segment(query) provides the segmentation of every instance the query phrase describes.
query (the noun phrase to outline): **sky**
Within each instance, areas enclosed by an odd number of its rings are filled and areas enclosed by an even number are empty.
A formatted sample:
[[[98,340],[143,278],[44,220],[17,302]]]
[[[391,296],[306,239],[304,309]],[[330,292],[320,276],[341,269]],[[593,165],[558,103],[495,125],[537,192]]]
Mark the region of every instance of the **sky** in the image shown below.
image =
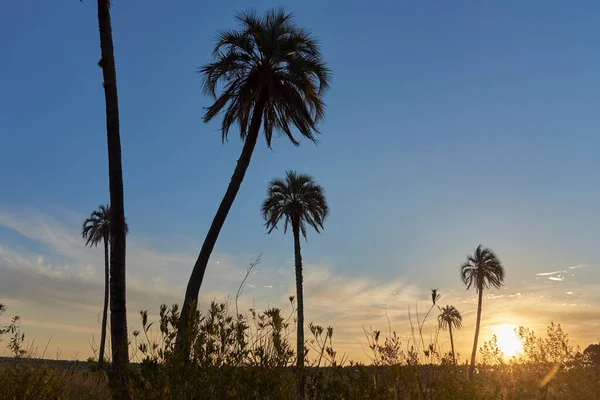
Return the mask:
[[[240,301],[243,306],[290,308],[286,298],[294,293],[293,238],[279,230],[267,235],[259,210],[269,180],[291,169],[310,174],[325,187],[331,213],[321,234],[312,231],[304,244],[306,320],[335,327],[334,344],[353,359],[365,361],[363,328],[387,329],[389,323],[403,338],[408,337],[408,308],[428,309],[430,288],[439,288],[443,304],[454,304],[464,316],[463,329],[457,333],[457,349],[465,358],[469,356],[476,310],[475,291],[466,291],[458,276],[459,266],[480,243],[493,249],[506,267],[505,287],[485,293],[481,336],[486,341],[499,324],[525,325],[542,332],[550,321],[562,324],[574,343],[583,346],[600,341],[600,180],[599,167],[600,87],[597,19],[600,3],[585,0],[574,7],[567,2],[304,1],[300,3],[179,1],[174,4],[113,0],[112,14],[120,108],[126,216],[130,229],[127,260],[129,328],[139,328],[139,309],[147,309],[155,316],[161,303],[181,303],[188,276],[242,148],[234,131],[226,144],[221,142],[218,119],[206,125],[202,121],[203,110],[212,100],[202,94],[197,68],[209,62],[217,30],[235,27],[234,13],[250,6],[260,11],[282,5],[319,38],[333,78],[318,146],[304,140],[297,149],[283,136],[274,140],[272,151],[260,140],[251,165],[215,248],[201,293],[201,304],[234,297],[249,262],[262,253],[261,262],[252,272]],[[0,324],[17,313],[28,338],[59,357],[86,359],[91,353],[90,340],[99,336],[103,289],[103,250],[85,248],[80,237],[81,222],[97,206],[108,201],[105,115],[95,3],[72,0],[59,2],[8,2],[4,7],[5,22],[0,25],[0,85],[0,301],[9,307]]]

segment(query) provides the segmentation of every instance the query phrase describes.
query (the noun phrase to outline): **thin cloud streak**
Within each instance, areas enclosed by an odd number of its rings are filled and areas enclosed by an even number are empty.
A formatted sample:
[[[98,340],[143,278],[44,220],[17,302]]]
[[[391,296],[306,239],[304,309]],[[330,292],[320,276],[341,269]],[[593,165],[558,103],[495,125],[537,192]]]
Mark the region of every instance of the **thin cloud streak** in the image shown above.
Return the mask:
[[[98,317],[102,305],[104,263],[101,249],[86,248],[79,236],[78,226],[67,226],[50,217],[37,213],[12,214],[0,209],[0,225],[24,236],[33,242],[45,244],[44,250],[26,251],[3,242],[0,235],[0,291],[12,314],[21,314],[26,332],[38,342],[45,342],[52,333],[64,332],[53,336],[53,345],[63,349],[63,356],[85,358],[91,354],[88,343],[92,333],[99,331]],[[320,325],[334,327],[334,344],[340,353],[347,353],[356,361],[369,361],[363,352],[366,343],[363,329],[379,329],[387,334],[388,322],[406,344],[410,335],[409,308],[414,322],[416,306],[421,319],[431,305],[429,288],[421,288],[404,279],[384,281],[363,277],[348,277],[329,264],[307,263],[305,267],[305,319]],[[525,325],[541,333],[550,321],[561,323],[577,344],[586,345],[596,340],[600,325],[600,286],[588,282],[600,282],[599,267],[588,265],[576,265],[560,271],[531,274],[531,280],[497,290],[486,291],[484,296],[481,340],[488,340],[495,324]],[[151,318],[156,320],[159,303],[179,303],[182,299],[189,272],[196,255],[155,251],[146,241],[132,233],[128,240],[128,293],[129,329],[139,327],[139,309],[148,309]],[[292,311],[288,298],[296,292],[292,265],[271,265],[262,263],[250,276],[239,301],[240,310],[280,307],[286,313]],[[234,302],[237,289],[245,273],[249,260],[227,254],[215,254],[207,273],[206,284],[201,295],[201,304],[204,309],[211,300]],[[463,314],[463,330],[456,332],[456,349],[464,358],[470,354],[477,301],[475,291],[467,291],[458,281],[440,289],[442,296],[439,305],[452,304]],[[437,310],[434,306],[424,330],[426,339],[435,333]],[[439,337],[446,350],[446,338],[442,331]],[[559,274],[566,279],[547,280]]]

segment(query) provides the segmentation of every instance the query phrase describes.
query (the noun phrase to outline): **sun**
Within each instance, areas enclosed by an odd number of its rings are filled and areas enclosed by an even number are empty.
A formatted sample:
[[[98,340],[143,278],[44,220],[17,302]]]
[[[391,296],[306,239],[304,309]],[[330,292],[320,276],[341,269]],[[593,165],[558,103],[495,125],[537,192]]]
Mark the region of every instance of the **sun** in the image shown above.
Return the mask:
[[[503,324],[499,325],[492,326],[493,331],[497,339],[497,343],[499,350],[503,352],[503,353],[506,358],[510,358],[523,350],[523,345],[521,341],[514,330],[517,328],[515,325],[507,324]]]

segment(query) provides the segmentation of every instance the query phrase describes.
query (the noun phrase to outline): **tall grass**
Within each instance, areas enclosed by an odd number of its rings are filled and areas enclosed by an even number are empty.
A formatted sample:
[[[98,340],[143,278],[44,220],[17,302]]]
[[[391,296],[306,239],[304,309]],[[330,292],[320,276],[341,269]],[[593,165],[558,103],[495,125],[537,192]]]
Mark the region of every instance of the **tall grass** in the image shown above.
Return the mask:
[[[405,344],[389,325],[387,336],[376,330],[365,330],[366,348],[372,359],[370,365],[355,363],[335,351],[334,329],[309,323],[310,339],[306,341],[305,352],[308,367],[304,371],[307,397],[313,399],[594,399],[600,392],[600,370],[589,358],[570,344],[568,334],[558,325],[551,323],[542,337],[528,328],[519,328],[517,332],[523,343],[523,352],[508,360],[499,350],[495,337],[480,346],[480,360],[474,378],[469,382],[466,364],[454,366],[451,355],[442,353],[435,334],[427,341],[422,333],[428,318],[412,312],[413,329]],[[295,385],[298,374],[294,366],[295,356],[290,339],[293,329],[294,301],[290,299],[291,310],[285,313],[276,307],[260,312],[252,309],[243,315],[230,310],[229,304],[213,302],[206,313],[196,312],[190,326],[191,351],[188,359],[178,359],[173,349],[180,312],[176,305],[160,307],[158,321],[150,321],[147,311],[140,311],[141,329],[133,332],[131,343],[133,367],[129,373],[129,389],[133,397],[139,399],[292,399],[296,397]],[[22,348],[24,338],[15,319],[1,331],[14,357],[0,365],[0,399],[109,399],[108,379],[106,372],[90,370],[81,364],[61,369],[58,364],[34,362],[33,354]]]
[[[0,359],[0,399],[44,399],[109,399],[108,381],[105,372],[88,372],[84,364],[71,363],[66,368],[63,361],[44,360],[47,347],[40,353],[34,346],[33,342],[27,345],[25,341],[25,333],[21,331],[19,316],[11,317],[10,323],[0,329],[0,343],[7,341],[7,349],[12,357]],[[6,307],[0,303],[0,316],[6,311]]]

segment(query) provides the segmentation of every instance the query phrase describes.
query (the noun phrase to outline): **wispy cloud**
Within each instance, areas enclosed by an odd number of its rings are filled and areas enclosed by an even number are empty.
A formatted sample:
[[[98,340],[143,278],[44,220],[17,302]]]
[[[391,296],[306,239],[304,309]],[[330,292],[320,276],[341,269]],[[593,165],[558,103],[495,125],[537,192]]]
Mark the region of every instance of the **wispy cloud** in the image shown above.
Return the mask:
[[[11,311],[22,315],[24,327],[33,328],[62,326],[64,330],[87,334],[98,329],[97,315],[101,310],[104,280],[104,263],[102,249],[86,248],[79,235],[79,225],[66,225],[48,216],[35,212],[12,213],[0,209],[0,226],[18,234],[37,246],[9,246],[0,235],[0,292]],[[181,303],[188,274],[195,260],[194,255],[163,252],[156,251],[146,244],[146,240],[136,237],[134,233],[128,240],[127,257],[128,308],[130,317],[129,327],[137,325],[137,310],[144,309],[156,312],[160,303]],[[245,264],[231,256],[215,254],[207,275],[206,283],[201,299],[205,304],[214,298],[221,300],[234,293],[245,271]],[[54,337],[54,344],[63,347],[67,356],[75,351],[74,346],[78,345],[79,355],[89,354],[88,337],[84,338],[79,334],[77,344]]]
[[[552,272],[545,272],[537,273],[536,276],[552,276],[554,275],[566,273],[566,271],[556,271]]]
[[[578,266],[573,266],[569,267],[570,270],[584,268],[589,268],[592,266],[586,265],[576,265]]]
[[[103,291],[103,257],[101,249],[86,248],[80,238],[78,220],[85,216],[69,216],[66,223],[36,212],[13,212],[0,209],[0,226],[17,233],[38,246],[14,246],[0,236],[0,293],[13,312],[22,315],[27,334],[38,342],[45,342],[51,335],[53,345],[63,349],[63,358],[90,356],[89,342],[92,333],[99,331],[98,316],[101,310]],[[354,359],[366,361],[363,349],[365,342],[363,328],[387,329],[388,324],[406,340],[410,333],[409,308],[414,321],[417,305],[420,319],[430,306],[429,288],[422,288],[412,284],[409,277],[381,280],[363,276],[348,276],[334,265],[311,263],[304,265],[305,320],[335,327],[334,342],[340,352],[348,352]],[[596,340],[600,327],[600,283],[600,269],[592,265],[575,265],[561,270],[533,273],[530,280],[501,289],[484,292],[482,340],[492,334],[491,326],[505,323],[528,326],[542,331],[551,320],[562,324],[578,343],[583,345]],[[139,325],[138,310],[147,308],[153,316],[161,303],[180,303],[196,255],[156,251],[150,239],[137,236],[133,231],[128,239],[128,295],[129,325],[131,329]],[[262,263],[253,270],[240,300],[240,308],[277,306],[290,311],[288,296],[296,294],[293,265]],[[232,301],[250,260],[227,254],[215,254],[211,259],[200,303],[206,305],[212,299]],[[441,304],[454,304],[464,316],[464,330],[457,332],[456,343],[460,353],[469,355],[477,302],[475,291],[466,291],[459,281],[441,285]],[[429,336],[435,326],[435,308],[424,333]]]

